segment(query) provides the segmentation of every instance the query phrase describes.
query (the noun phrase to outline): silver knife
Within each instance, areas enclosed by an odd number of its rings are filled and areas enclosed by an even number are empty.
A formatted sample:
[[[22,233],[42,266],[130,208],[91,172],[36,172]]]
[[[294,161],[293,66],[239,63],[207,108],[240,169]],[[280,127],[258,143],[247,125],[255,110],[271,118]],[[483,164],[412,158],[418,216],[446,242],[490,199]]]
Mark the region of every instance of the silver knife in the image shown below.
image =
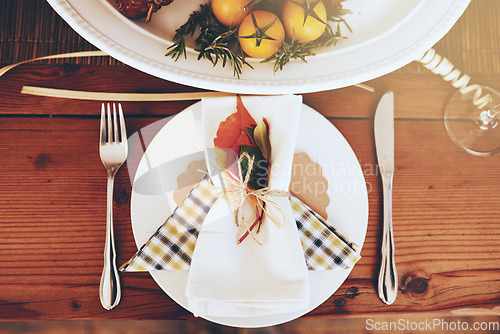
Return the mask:
[[[389,91],[382,96],[377,107],[374,122],[374,131],[378,165],[382,180],[383,190],[383,235],[381,253],[381,264],[378,282],[378,293],[381,300],[386,304],[391,304],[395,301],[398,290],[398,280],[394,255],[394,245],[392,219],[392,186],[394,170],[394,97],[393,92]]]

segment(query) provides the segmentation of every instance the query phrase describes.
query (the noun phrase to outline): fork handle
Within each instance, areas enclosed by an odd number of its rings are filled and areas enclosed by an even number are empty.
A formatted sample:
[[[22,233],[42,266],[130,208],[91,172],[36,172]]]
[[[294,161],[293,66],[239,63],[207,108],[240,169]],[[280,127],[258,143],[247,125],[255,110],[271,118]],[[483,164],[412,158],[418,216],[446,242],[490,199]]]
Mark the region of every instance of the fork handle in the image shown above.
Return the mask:
[[[106,235],[104,253],[104,265],[100,283],[100,300],[103,307],[108,310],[112,309],[119,303],[121,296],[121,289],[118,270],[116,264],[116,253],[114,240],[113,223],[113,197],[114,177],[114,173],[109,173],[107,180],[107,205],[106,228]]]
[[[393,231],[392,220],[392,175],[388,175],[382,174],[383,192],[384,203],[383,206],[383,214],[384,218],[383,225],[383,234],[381,252],[381,263],[378,282],[378,293],[381,300],[386,304],[390,305],[395,301],[398,291],[398,277],[395,264]]]

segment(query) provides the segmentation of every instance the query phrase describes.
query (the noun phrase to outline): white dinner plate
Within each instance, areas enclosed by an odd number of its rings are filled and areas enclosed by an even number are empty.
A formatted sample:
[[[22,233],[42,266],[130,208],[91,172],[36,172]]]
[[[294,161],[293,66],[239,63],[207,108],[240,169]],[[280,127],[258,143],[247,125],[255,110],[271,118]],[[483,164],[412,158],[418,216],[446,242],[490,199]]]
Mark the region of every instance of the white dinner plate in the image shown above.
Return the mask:
[[[163,126],[153,139],[141,157],[133,183],[131,199],[131,221],[137,248],[141,247],[169,216],[176,205],[172,194],[177,189],[177,177],[184,172],[191,161],[203,159],[202,141],[198,129],[201,120],[201,101],[179,113]],[[327,209],[328,220],[332,225],[345,233],[361,250],[365,237],[368,219],[368,197],[364,176],[357,158],[348,143],[338,130],[326,119],[308,106],[303,105],[296,152],[306,152],[312,160],[320,164],[329,185],[327,193],[330,199],[330,204]],[[260,327],[274,325],[292,320],[318,307],[338,289],[348,276],[351,270],[327,270],[325,271],[310,271],[311,302],[307,310],[268,316],[236,317],[207,317],[208,320],[225,325],[241,327]],[[173,271],[161,270],[149,272],[157,283],[173,300],[188,310],[185,293],[188,271]],[[150,131],[146,128],[128,138],[132,147],[140,147]]]
[[[245,94],[283,94],[311,92],[339,88],[363,82],[384,75],[418,59],[450,30],[469,4],[470,0],[348,0],[343,5],[353,13],[345,17],[354,32],[342,29],[347,39],[339,41],[337,45],[320,50],[316,56],[308,57],[307,63],[300,60],[292,60],[283,70],[274,74],[272,64],[261,64],[257,59],[249,60],[255,69],[245,68],[240,79],[234,77],[232,69],[219,66],[213,67],[208,60],[198,60],[193,50],[188,50],[188,59],[181,58],[176,62],[169,57],[164,56],[176,30],[199,5],[208,0],[177,0],[155,13],[149,23],[129,20],[117,11],[113,0],[47,0],[69,25],[84,38],[109,55],[137,69],[158,77],[195,87]]]

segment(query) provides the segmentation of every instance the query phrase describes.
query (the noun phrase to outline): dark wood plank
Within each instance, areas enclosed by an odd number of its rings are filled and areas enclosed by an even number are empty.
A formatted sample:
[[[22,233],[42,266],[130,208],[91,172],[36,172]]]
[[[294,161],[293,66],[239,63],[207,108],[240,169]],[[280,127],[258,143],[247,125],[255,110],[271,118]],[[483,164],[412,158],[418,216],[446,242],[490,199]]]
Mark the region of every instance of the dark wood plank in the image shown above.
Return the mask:
[[[381,227],[381,194],[377,175],[373,175],[374,153],[361,143],[362,133],[371,131],[369,122],[357,122],[354,130],[350,121],[333,121],[347,137],[360,160],[369,190],[370,216],[368,230],[361,261],[357,264],[346,283],[329,301],[330,307],[325,306],[324,314],[341,312],[350,315],[369,315],[378,312],[404,313],[422,311],[449,314],[468,308],[476,308],[476,312],[494,307],[500,291],[500,286],[494,279],[499,267],[500,211],[491,199],[498,195],[499,181],[491,178],[491,174],[484,171],[494,171],[500,160],[500,155],[488,159],[474,157],[461,152],[449,139],[442,125],[436,121],[423,121],[415,122],[403,120],[396,122],[396,172],[394,182],[393,212],[396,249],[396,260],[400,277],[400,295],[392,306],[383,305],[378,299],[376,288]],[[360,294],[352,298],[352,291],[356,291]]]
[[[306,316],[306,320],[318,318],[383,317],[394,315],[422,314],[434,316],[496,313],[500,296],[500,208],[498,204],[500,181],[496,176],[500,155],[484,158],[470,156],[455,146],[447,136],[442,120],[443,107],[454,88],[415,62],[400,70],[366,83],[375,88],[375,94],[353,87],[303,95],[304,102],[330,119],[346,137],[356,154],[364,172],[369,195],[369,223],[361,260],[341,288],[321,306]],[[100,306],[98,288],[102,265],[106,206],[105,172],[98,155],[98,117],[101,101],[85,101],[29,96],[19,93],[23,85],[65,89],[110,92],[191,92],[200,90],[153,77],[126,66],[84,66],[59,63],[55,65],[32,64],[19,66],[0,79],[0,153],[3,158],[0,167],[0,281],[0,320],[135,319],[195,319],[192,315],[164,294],[147,272],[122,274],[123,300],[111,313]],[[396,259],[400,280],[400,293],[394,305],[387,306],[380,301],[376,292],[381,234],[381,192],[373,142],[373,115],[379,96],[388,89],[395,91],[396,119],[396,168],[393,202]],[[436,49],[471,73],[472,81],[500,89],[498,75],[489,72],[499,64],[493,48],[484,48],[485,42],[495,46],[496,23],[483,24],[497,17],[498,5],[494,0],[479,0],[471,3],[471,8]],[[124,263],[136,250],[130,223],[131,177],[138,159],[132,159],[118,173],[114,197],[115,227],[119,263]],[[177,102],[124,102],[129,136],[147,125],[179,112],[195,101]],[[482,24],[480,37],[468,33],[480,20]]]
[[[55,115],[86,115],[99,116],[101,101],[86,101],[25,95],[20,93],[23,86],[27,85],[52,88],[87,91],[131,93],[184,92],[201,91],[198,89],[192,88],[153,77],[126,66],[113,67],[85,66],[64,64],[60,65],[39,65],[27,64],[16,68],[5,74],[0,80],[0,91],[2,95],[2,101],[0,114]],[[191,101],[161,103],[157,102],[137,102],[126,103],[125,111],[127,115],[138,115],[142,116],[155,115],[166,115],[176,113],[194,102]]]
[[[87,91],[130,93],[170,93],[203,91],[198,89],[155,78],[126,66],[114,67],[103,67],[84,65],[31,65],[27,64],[13,70],[0,79],[0,91],[2,95],[2,102],[0,106],[0,115],[86,115],[98,117],[101,101],[87,101],[58,98],[50,98],[20,94],[23,85],[63,89]],[[393,73],[365,83],[375,89],[375,94],[354,86],[335,90],[304,94],[304,102],[328,117],[349,118],[366,118],[373,117],[376,103],[383,92],[393,90],[395,94],[395,114],[396,118],[417,119],[441,119],[446,101],[455,89],[440,76],[430,73],[423,75]],[[163,116],[175,114],[197,101],[176,101],[174,102],[123,102],[124,110],[127,116]],[[474,82],[500,89],[496,76],[478,75],[473,78]]]
[[[147,273],[123,274],[124,299],[116,310],[109,312],[102,310],[97,296],[104,240],[105,198],[105,175],[99,159],[96,141],[98,122],[92,118],[56,117],[3,117],[0,126],[1,153],[5,158],[0,168],[1,199],[0,216],[1,236],[4,241],[0,246],[0,285],[4,287],[0,304],[3,319],[178,319],[193,317],[164,295]],[[362,253],[363,257],[339,291],[310,315],[316,317],[359,316],[364,314],[425,311],[451,313],[470,307],[492,308],[500,296],[500,286],[496,279],[500,265],[499,224],[500,209],[495,205],[500,183],[490,174],[498,165],[500,157],[480,158],[470,156],[458,150],[448,138],[440,121],[421,121],[401,120],[396,123],[396,153],[397,169],[394,188],[394,215],[397,262],[402,284],[400,296],[393,306],[385,306],[378,300],[376,287],[381,224],[381,197],[371,133],[372,120],[334,119],[334,123],[347,138],[360,160],[369,190],[370,213],[367,237]],[[131,186],[126,166],[120,171],[116,186],[115,207],[119,262],[125,262],[136,250],[130,226],[129,198]],[[129,134],[156,120],[156,118],[128,118]]]

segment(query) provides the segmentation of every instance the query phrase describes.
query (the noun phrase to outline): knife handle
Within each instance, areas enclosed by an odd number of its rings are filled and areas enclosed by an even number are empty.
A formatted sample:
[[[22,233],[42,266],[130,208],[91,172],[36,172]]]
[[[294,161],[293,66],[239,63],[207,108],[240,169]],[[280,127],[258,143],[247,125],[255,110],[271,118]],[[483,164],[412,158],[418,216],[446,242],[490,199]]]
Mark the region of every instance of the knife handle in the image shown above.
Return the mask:
[[[378,282],[378,293],[381,300],[386,304],[390,305],[395,301],[398,290],[398,279],[395,262],[394,249],[393,229],[392,222],[392,185],[393,175],[382,174],[383,194],[384,201],[383,208],[383,214],[384,218],[383,223],[383,235],[381,251],[381,264]]]

